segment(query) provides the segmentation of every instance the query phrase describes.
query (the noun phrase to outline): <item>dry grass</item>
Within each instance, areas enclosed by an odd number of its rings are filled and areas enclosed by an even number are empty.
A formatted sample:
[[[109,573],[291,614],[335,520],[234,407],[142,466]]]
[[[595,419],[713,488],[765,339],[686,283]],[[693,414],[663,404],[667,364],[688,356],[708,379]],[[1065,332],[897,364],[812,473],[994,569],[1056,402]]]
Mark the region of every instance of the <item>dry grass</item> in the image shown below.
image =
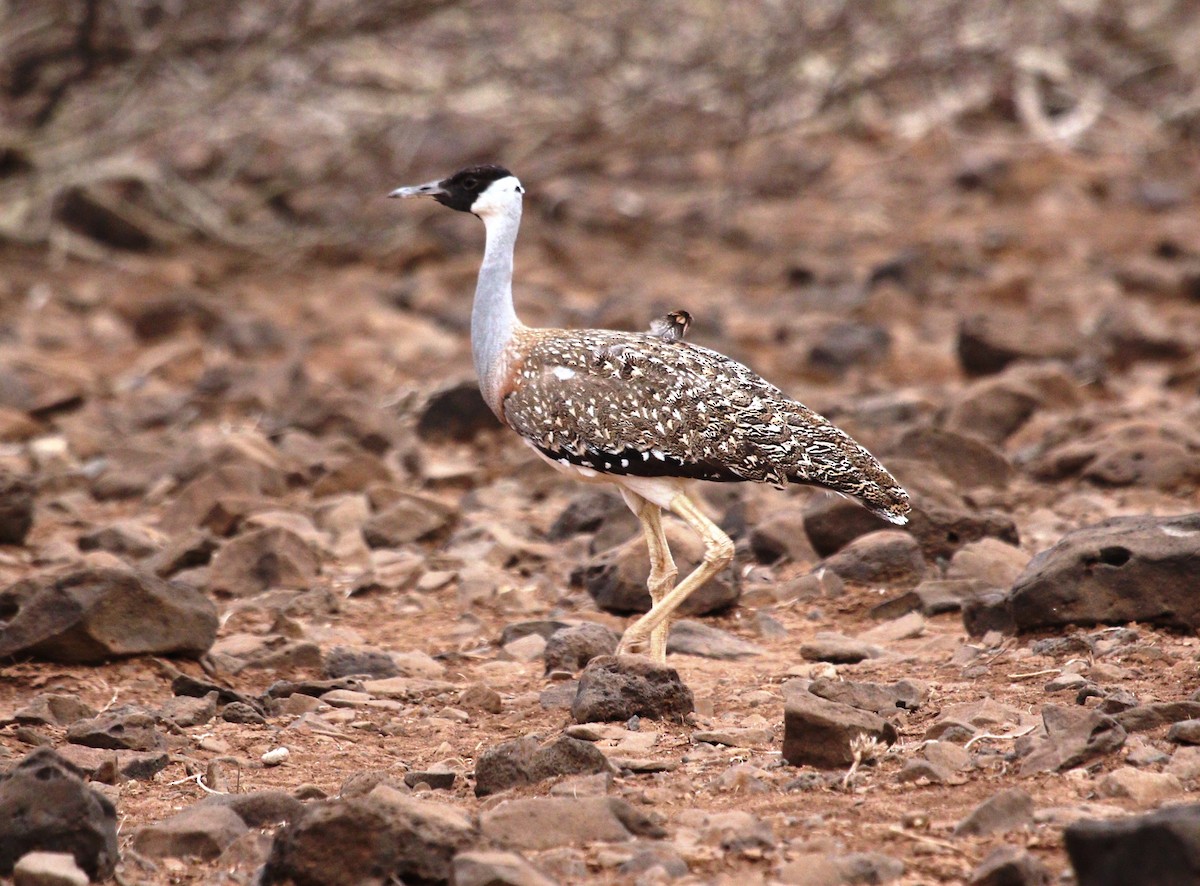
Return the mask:
[[[0,108],[8,124],[0,134],[0,238],[96,255],[111,247],[142,249],[195,236],[263,253],[289,246],[361,255],[389,247],[379,209],[365,200],[406,175],[443,171],[467,160],[499,157],[538,178],[597,170],[622,176],[696,178],[696,168],[712,170],[705,185],[727,200],[804,187],[806,166],[793,160],[810,139],[823,135],[895,140],[900,149],[935,132],[1081,151],[1153,152],[1200,138],[1200,15],[1190,0],[1156,0],[1111,4],[1091,0],[894,3],[739,3],[531,0],[514,5],[456,0],[284,0],[263,6],[55,0],[34,4],[0,3]]]

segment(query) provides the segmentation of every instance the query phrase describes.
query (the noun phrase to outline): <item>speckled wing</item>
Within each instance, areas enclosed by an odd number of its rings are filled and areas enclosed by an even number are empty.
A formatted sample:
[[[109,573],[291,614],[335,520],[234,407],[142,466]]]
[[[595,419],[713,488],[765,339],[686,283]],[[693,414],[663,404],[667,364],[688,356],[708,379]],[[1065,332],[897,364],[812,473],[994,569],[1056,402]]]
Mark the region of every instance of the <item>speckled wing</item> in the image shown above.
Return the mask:
[[[506,421],[548,457],[608,474],[679,477],[721,481],[796,482],[826,487],[858,498],[882,516],[900,523],[908,509],[907,496],[897,483],[867,451],[825,419],[785,395],[742,364],[708,349],[682,342],[666,342],[651,335],[598,330],[529,330],[518,344],[519,360],[514,360],[511,388],[502,404]]]

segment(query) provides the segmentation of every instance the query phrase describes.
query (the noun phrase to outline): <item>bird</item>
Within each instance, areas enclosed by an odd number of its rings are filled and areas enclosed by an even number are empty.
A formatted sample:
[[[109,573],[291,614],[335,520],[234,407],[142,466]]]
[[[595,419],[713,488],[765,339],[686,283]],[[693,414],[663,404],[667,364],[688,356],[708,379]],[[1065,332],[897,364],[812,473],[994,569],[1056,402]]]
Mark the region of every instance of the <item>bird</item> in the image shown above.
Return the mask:
[[[639,520],[652,566],[646,583],[653,606],[626,628],[616,650],[618,655],[648,651],[651,660],[664,665],[671,617],[691,594],[730,564],[734,543],[704,512],[690,492],[692,481],[763,482],[782,488],[792,483],[820,487],[854,498],[875,514],[896,525],[906,524],[911,507],[905,490],[871,453],[840,429],[739,362],[716,351],[680,340],[688,324],[675,321],[669,334],[597,329],[532,328],[519,321],[513,299],[514,256],[525,190],[519,179],[503,166],[491,164],[467,167],[444,179],[397,188],[387,196],[401,198],[429,197],[448,208],[477,215],[485,227],[485,243],[472,306],[470,330],[472,355],[483,398],[495,415],[554,469],[585,482],[613,484]],[[663,529],[662,511],[674,513],[704,542],[702,562],[681,581]]]
[[[687,310],[677,309],[669,312],[663,316],[652,320],[649,329],[651,334],[665,341],[682,341],[686,335],[692,323],[692,316]]]

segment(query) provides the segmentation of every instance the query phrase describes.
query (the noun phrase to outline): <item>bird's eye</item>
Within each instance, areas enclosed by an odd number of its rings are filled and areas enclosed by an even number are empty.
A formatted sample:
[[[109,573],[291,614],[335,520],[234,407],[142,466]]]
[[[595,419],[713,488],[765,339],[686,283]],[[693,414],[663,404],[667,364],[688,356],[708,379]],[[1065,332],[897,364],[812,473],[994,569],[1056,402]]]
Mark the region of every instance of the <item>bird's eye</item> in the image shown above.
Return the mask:
[[[469,190],[475,190],[478,186],[478,180],[473,177],[469,177],[463,180],[463,187]]]

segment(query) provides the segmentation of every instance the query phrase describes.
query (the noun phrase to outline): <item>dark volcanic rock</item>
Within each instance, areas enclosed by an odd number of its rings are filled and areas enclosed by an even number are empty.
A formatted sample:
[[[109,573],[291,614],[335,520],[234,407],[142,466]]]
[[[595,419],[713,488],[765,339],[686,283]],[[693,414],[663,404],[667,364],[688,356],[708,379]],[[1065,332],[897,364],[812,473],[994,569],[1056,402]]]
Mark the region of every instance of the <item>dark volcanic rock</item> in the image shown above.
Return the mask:
[[[878,852],[856,852],[834,857],[834,863],[841,876],[842,883],[886,884],[899,879],[904,875],[905,866],[902,860]]]
[[[23,545],[32,526],[34,510],[35,487],[29,479],[6,471],[0,471],[0,545]]]
[[[416,432],[419,437],[428,442],[443,442],[448,441],[469,442],[479,433],[502,426],[481,395],[478,383],[471,380],[456,384],[434,393],[425,404],[417,419]]]
[[[593,552],[607,550],[636,536],[641,537],[640,525],[636,517],[619,497],[608,491],[588,490],[574,497],[555,520],[547,534],[548,540],[559,541],[580,533],[595,533],[589,548]]]
[[[1002,846],[990,853],[972,873],[970,881],[971,886],[1048,886],[1052,881],[1052,875],[1039,859],[1027,851],[1014,846]]]
[[[308,589],[320,571],[319,559],[304,539],[290,530],[280,527],[269,527],[248,532],[227,542],[212,559],[210,578],[211,587],[215,591],[236,596],[249,596],[269,589],[280,588]]]
[[[148,751],[165,747],[165,737],[155,729],[155,718],[147,712],[134,706],[122,706],[105,712],[95,718],[78,721],[68,728],[67,739],[73,743],[96,748]]]
[[[968,815],[957,824],[954,830],[954,836],[983,836],[1010,831],[1014,829],[1027,826],[1033,822],[1034,804],[1031,794],[1020,788],[1014,787],[997,792],[974,808]]]
[[[882,655],[883,650],[864,641],[846,637],[840,634],[821,631],[815,638],[800,645],[800,654],[807,661],[823,661],[839,664],[851,664]]]
[[[962,610],[964,626],[971,637],[980,637],[993,630],[1008,634],[1016,633],[1017,627],[1010,608],[1008,594],[1000,591],[985,591],[964,602]]]
[[[625,543],[595,556],[572,574],[572,582],[581,583],[601,609],[620,614],[647,612],[652,604],[646,584],[651,567],[644,539],[640,535]],[[709,614],[726,609],[738,601],[739,592],[733,571],[726,569],[693,593],[675,613],[680,616]],[[702,542],[692,533],[672,522],[664,521],[664,527],[680,576],[685,576],[701,562],[704,551]]]
[[[1189,719],[1174,723],[1168,731],[1167,740],[1181,744],[1200,745],[1200,719]]]
[[[229,808],[239,816],[249,828],[265,827],[294,820],[304,810],[304,804],[291,794],[277,790],[259,790],[246,793],[236,793],[209,795],[199,802],[197,806],[221,806]]]
[[[112,876],[118,858],[116,809],[106,797],[90,788],[83,782],[78,770],[49,749],[37,749],[19,762],[0,782],[0,855],[0,876],[10,876],[17,860],[30,851],[68,852],[93,881],[103,881]]]
[[[806,360],[807,366],[813,372],[840,376],[856,365],[873,365],[886,358],[891,346],[891,335],[885,327],[878,324],[853,321],[837,321],[820,330],[818,339],[809,350]]]
[[[14,712],[13,718],[16,722],[28,724],[69,725],[78,720],[96,715],[96,711],[74,695],[51,693],[42,693],[29,700],[28,704]]]
[[[901,710],[917,710],[928,696],[928,688],[913,681],[903,680],[890,684],[845,681],[820,678],[813,681],[809,688],[810,693],[823,698],[882,715]]]
[[[926,564],[918,541],[909,533],[897,530],[879,530],[857,538],[837,553],[823,561],[823,566],[839,575],[843,580],[863,585],[881,585],[889,587],[911,587],[919,584],[926,571]]]
[[[548,710],[570,710],[578,691],[578,680],[570,680],[553,682],[539,694],[539,703],[542,708]]]
[[[475,795],[481,796],[563,775],[588,774],[608,771],[609,765],[606,756],[593,744],[564,735],[543,744],[539,736],[531,735],[490,747],[477,759],[475,772],[476,778]]]
[[[1001,376],[982,380],[967,386],[955,397],[945,421],[945,428],[967,436],[973,436],[994,444],[1001,444],[1024,424],[1041,404],[1042,399],[1037,390],[1030,385],[1018,380]]]
[[[357,770],[343,781],[337,795],[342,799],[364,797],[381,784],[385,785],[406,794],[401,787],[401,782],[397,781],[388,770],[377,769]]]
[[[132,446],[116,443],[106,449],[98,474],[90,486],[94,498],[101,501],[142,497],[152,486],[170,473],[170,453],[143,446]]]
[[[988,589],[985,583],[972,579],[927,579],[910,591],[872,607],[871,617],[882,620],[893,619],[912,611],[918,611],[927,616],[931,616],[960,611],[966,603]]]
[[[393,658],[385,651],[374,649],[363,649],[341,646],[336,646],[326,652],[324,658],[324,667],[326,675],[331,678],[337,678],[355,675],[362,675],[377,679],[392,677],[399,675],[399,670]]]
[[[1144,440],[1117,445],[1102,453],[1083,470],[1082,477],[1100,485],[1112,487],[1142,486],[1169,491],[1194,487],[1200,479],[1200,450],[1189,448],[1179,442],[1168,440]]]
[[[918,541],[927,560],[931,562],[952,557],[955,552],[968,543],[990,537],[1015,545],[1020,541],[1013,518],[999,512],[980,510],[967,500],[951,480],[927,462],[903,457],[888,458],[888,466],[909,492],[912,505],[909,524],[905,527]]]
[[[121,313],[139,339],[153,341],[175,335],[188,328],[205,333],[211,332],[220,322],[220,314],[213,298],[202,293],[180,289],[163,294],[120,304]]]
[[[627,877],[643,873],[659,867],[670,880],[686,876],[690,870],[688,864],[678,852],[669,846],[659,845],[651,845],[639,851],[617,869],[619,873]]]
[[[865,852],[841,854],[827,854],[816,852],[804,852],[795,860],[781,866],[778,882],[827,886],[857,884],[887,884],[899,879],[904,875],[905,867],[901,860],[876,852]]]
[[[468,710],[480,710],[495,714],[501,713],[503,709],[503,699],[497,691],[483,683],[475,683],[465,689],[460,695],[457,703],[462,708]]]
[[[209,860],[217,858],[233,841],[248,831],[247,825],[232,809],[222,806],[197,804],[163,820],[141,827],[134,834],[132,844],[137,853],[154,858],[172,857],[177,858],[194,857]]]
[[[667,651],[672,654],[685,654],[723,660],[733,660],[762,654],[763,648],[737,637],[731,633],[698,621],[682,619],[672,623],[668,636]]]
[[[266,505],[262,495],[281,495],[285,488],[282,478],[260,465],[242,464],[226,464],[211,469],[194,477],[181,487],[168,505],[159,522],[160,528],[170,536],[192,529],[204,528],[219,536],[226,536],[235,531],[246,514]]]
[[[337,458],[325,465],[325,472],[312,486],[313,497],[321,497],[351,492],[364,492],[372,483],[390,483],[395,479],[391,471],[381,458],[369,452],[360,451],[351,455]]]
[[[1192,701],[1177,701],[1175,702],[1155,702],[1133,706],[1115,714],[1114,719],[1129,732],[1145,731],[1181,721],[1200,717],[1200,702]]]
[[[1101,486],[1112,487],[1140,486],[1170,491],[1195,485],[1200,479],[1200,434],[1185,423],[1165,419],[1161,422],[1129,421],[1103,424],[1089,429],[1086,425],[1067,437],[1060,432],[1048,435],[1042,450],[1029,464],[1030,473],[1041,480],[1057,480],[1072,476],[1081,476]]]
[[[1115,752],[1123,746],[1127,732],[1115,719],[1097,711],[1081,707],[1045,705],[1042,710],[1044,733],[1031,736],[1024,742],[1019,742],[1015,750],[1024,756],[1019,771],[1023,776],[1039,772],[1060,771],[1080,766],[1089,761]]]
[[[0,658],[25,655],[66,663],[99,663],[114,657],[147,654],[174,654],[200,656],[212,646],[218,629],[215,605],[197,590],[167,582],[143,572],[113,568],[84,568],[61,575],[36,576],[19,582],[0,592],[0,612],[12,613],[0,625]]]
[[[107,784],[118,784],[125,780],[147,781],[166,768],[170,761],[167,751],[136,751],[103,749],[74,744],[65,744],[58,749],[60,756],[79,769],[87,780]]]
[[[604,656],[592,660],[582,674],[571,713],[577,723],[604,721],[624,721],[636,715],[653,719],[681,719],[695,710],[692,692],[682,682],[675,668],[658,665],[641,656]]]
[[[379,784],[364,796],[321,802],[307,807],[297,819],[277,833],[261,878],[262,885],[289,884],[296,886],[357,886],[370,882],[447,883],[453,857],[476,841],[476,828],[468,817],[450,805],[411,798],[385,784]]]
[[[1014,546],[1020,542],[1015,522],[1011,517],[996,511],[983,511],[931,502],[917,495],[908,530],[917,538],[926,557],[934,561],[951,557],[953,553],[968,543],[986,538],[995,538]]]
[[[220,685],[192,677],[186,674],[179,674],[172,679],[171,690],[174,695],[195,698],[203,698],[212,693],[217,693],[217,702],[223,705],[239,701],[261,710],[261,706],[257,700],[236,691]]]
[[[994,588],[1009,588],[1028,564],[1030,557],[1019,548],[994,538],[985,538],[963,545],[953,556],[947,570],[948,579],[973,580]]]
[[[805,525],[805,509],[801,507],[789,507],[785,506],[764,515],[751,527],[749,534],[750,548],[756,559],[763,563],[775,563],[783,559],[803,563],[810,563],[819,559],[809,540]]]
[[[252,706],[242,702],[235,701],[224,706],[220,712],[221,718],[227,722],[241,724],[264,725],[266,721],[265,717]]]
[[[178,572],[207,565],[218,547],[217,539],[208,530],[198,529],[190,529],[173,536],[166,545],[144,563],[145,568],[164,578],[168,578]]]
[[[164,720],[168,720],[180,727],[190,727],[209,723],[216,714],[218,694],[214,691],[201,698],[176,696],[164,702],[159,711],[159,717]]]
[[[636,836],[662,837],[666,833],[644,813],[622,798],[602,797],[539,797],[515,799],[486,810],[480,815],[480,826],[483,837],[490,843],[518,849],[541,850],[562,846],[599,842],[627,841]]]
[[[806,691],[788,695],[785,702],[784,719],[785,730],[782,753],[784,759],[793,765],[810,765],[826,768],[837,768],[850,765],[854,760],[854,743],[865,738],[892,745],[898,737],[894,726],[879,716],[838,702],[829,701]]]
[[[959,488],[968,489],[983,486],[999,489],[1006,488],[1013,473],[1013,468],[1007,459],[997,448],[982,440],[942,429],[925,427],[907,431],[896,445],[895,450],[908,458],[930,461]]]
[[[1068,359],[1076,355],[1079,337],[1071,335],[1064,327],[1052,324],[1035,324],[1006,322],[992,315],[980,314],[962,319],[959,327],[957,347],[959,359],[964,371],[970,375],[991,375],[1001,371],[1010,364],[1020,359],[1041,360],[1060,358]]]
[[[332,690],[349,690],[359,692],[365,691],[362,681],[349,676],[335,679],[291,681],[279,680],[269,686],[264,694],[271,699],[282,699],[297,693],[315,697],[319,697]],[[261,710],[261,706],[250,699],[239,696],[238,700],[257,710]]]
[[[854,502],[841,496],[827,494],[811,496],[803,511],[803,527],[814,550],[821,558],[832,555],[855,539],[868,533],[888,528],[891,524]]]
[[[517,853],[502,851],[474,850],[460,853],[454,858],[451,882],[456,886],[554,886],[555,881],[542,874]]]
[[[77,542],[80,551],[103,550],[125,558],[136,559],[147,557],[157,552],[164,546],[166,539],[162,534],[134,520],[123,520],[104,526],[80,536]]]
[[[1013,586],[1008,603],[1018,630],[1033,630],[1070,624],[1113,624],[1135,621],[1192,629],[1200,628],[1200,595],[1195,594],[1195,576],[1200,574],[1200,513],[1174,517],[1123,517],[1072,532],[1051,548],[1036,555]]]
[[[439,532],[449,524],[453,515],[452,511],[446,504],[427,496],[406,493],[396,495],[386,508],[366,521],[362,528],[363,538],[371,548],[392,548],[423,539]]]
[[[509,623],[503,628],[497,644],[502,647],[528,636],[537,635],[548,641],[554,634],[570,627],[567,622],[550,619],[540,619]]]
[[[422,783],[432,789],[443,790],[448,790],[452,788],[457,778],[456,772],[450,771],[438,771],[415,770],[405,773],[403,783],[410,788],[415,788]]]
[[[1145,815],[1105,820],[1081,820],[1067,827],[1065,834],[1066,847],[1079,886],[1136,886],[1140,884],[1159,886],[1193,886],[1200,881],[1200,804],[1168,807]]]
[[[605,626],[594,622],[585,622],[580,624],[570,625],[551,634],[547,641],[544,656],[546,672],[559,671],[576,672],[597,656],[614,654],[620,639],[618,634]]]

